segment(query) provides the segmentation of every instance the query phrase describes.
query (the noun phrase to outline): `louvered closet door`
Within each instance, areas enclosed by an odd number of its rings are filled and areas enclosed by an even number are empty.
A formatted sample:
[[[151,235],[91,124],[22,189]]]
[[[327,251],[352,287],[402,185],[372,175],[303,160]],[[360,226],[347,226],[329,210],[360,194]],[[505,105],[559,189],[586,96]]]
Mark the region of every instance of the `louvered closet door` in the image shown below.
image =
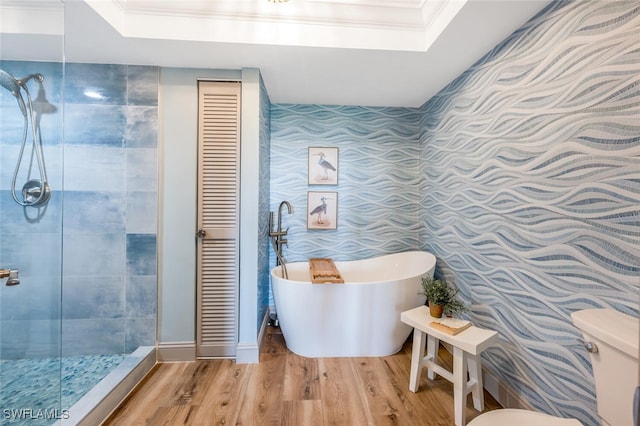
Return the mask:
[[[240,82],[199,82],[199,156],[198,221],[199,227],[198,250],[198,290],[197,357],[235,357],[237,340],[237,310],[239,247],[239,188],[240,106]]]

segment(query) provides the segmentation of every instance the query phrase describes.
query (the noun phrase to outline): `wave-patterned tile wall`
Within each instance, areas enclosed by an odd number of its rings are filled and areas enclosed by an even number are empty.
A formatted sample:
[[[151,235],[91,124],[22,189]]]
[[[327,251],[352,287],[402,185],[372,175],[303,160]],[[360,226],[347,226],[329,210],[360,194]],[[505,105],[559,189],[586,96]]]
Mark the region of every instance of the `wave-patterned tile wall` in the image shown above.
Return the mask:
[[[557,415],[577,418],[587,425],[598,425],[595,392],[590,362],[579,332],[569,321],[572,311],[595,307],[610,307],[637,317],[640,276],[640,41],[640,6],[636,1],[554,2],[421,108],[421,218],[425,248],[438,256],[438,273],[456,285],[472,308],[474,323],[499,330],[501,343],[485,353],[486,366],[524,400],[537,409]]]
[[[312,257],[330,257],[336,260],[348,260],[368,258],[379,255],[415,249],[419,246],[418,204],[418,172],[419,150],[417,135],[418,116],[415,108],[383,108],[340,106],[273,104],[271,110],[271,210],[276,211],[281,200],[289,200],[294,205],[294,215],[284,215],[283,227],[289,227],[288,244],[283,249],[287,261],[305,261]],[[338,193],[337,230],[307,230],[307,191],[334,191]],[[308,185],[308,147],[337,147],[339,151],[339,172],[337,185]],[[272,253],[272,266],[276,262]]]
[[[260,216],[258,221],[259,231],[258,272],[258,297],[257,330],[260,330],[261,324],[269,305],[269,299],[270,279],[269,272],[270,246],[268,234],[269,220],[270,184],[270,100],[262,76],[260,76],[260,116],[259,120],[260,132],[259,139],[260,161],[259,182],[260,182],[258,207]]]

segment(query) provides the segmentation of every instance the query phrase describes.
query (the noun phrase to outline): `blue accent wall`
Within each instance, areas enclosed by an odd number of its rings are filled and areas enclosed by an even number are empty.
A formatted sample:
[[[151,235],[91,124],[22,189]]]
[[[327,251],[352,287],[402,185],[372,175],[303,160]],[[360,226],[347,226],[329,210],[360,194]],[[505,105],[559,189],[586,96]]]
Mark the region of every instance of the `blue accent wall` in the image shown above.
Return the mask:
[[[261,75],[260,78],[260,137],[260,148],[259,206],[259,244],[260,248],[258,256],[259,281],[258,286],[258,301],[257,330],[260,330],[266,312],[269,307],[270,291],[270,278],[269,273],[270,269],[269,258],[270,249],[269,234],[270,171],[270,99],[265,85]]]
[[[607,306],[637,317],[640,268],[640,41],[640,8],[637,2],[555,2],[511,36],[422,107],[420,130],[421,216],[423,247],[438,256],[438,273],[460,288],[463,299],[471,306],[471,317],[476,324],[500,331],[500,343],[484,355],[485,366],[536,409],[561,416],[574,417],[589,425],[598,425],[593,377],[588,354],[581,344],[581,333],[571,324],[570,313],[581,309]]]
[[[336,260],[363,259],[388,253],[411,250],[419,248],[419,202],[418,185],[419,147],[417,137],[418,110],[409,108],[382,108],[339,106],[273,104],[271,110],[271,209],[276,211],[280,202],[286,199],[293,204],[295,214],[283,216],[283,228],[289,227],[288,247],[284,246],[283,251],[288,261],[305,261],[312,257],[330,257]],[[338,193],[338,217],[336,230],[307,230],[307,191],[334,191]],[[339,154],[338,185],[308,185],[308,147],[337,147]],[[272,253],[272,265],[276,264]]]

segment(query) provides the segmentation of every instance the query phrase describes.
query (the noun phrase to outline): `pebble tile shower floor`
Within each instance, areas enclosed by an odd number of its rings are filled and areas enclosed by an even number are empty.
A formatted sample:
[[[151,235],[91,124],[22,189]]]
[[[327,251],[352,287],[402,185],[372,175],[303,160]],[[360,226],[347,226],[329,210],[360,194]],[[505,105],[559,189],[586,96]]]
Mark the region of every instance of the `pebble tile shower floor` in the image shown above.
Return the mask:
[[[52,414],[60,414],[75,404],[80,398],[97,384],[124,359],[125,355],[107,355],[79,356],[59,358],[40,358],[0,361],[0,424],[37,426],[54,424],[56,420],[51,418]]]

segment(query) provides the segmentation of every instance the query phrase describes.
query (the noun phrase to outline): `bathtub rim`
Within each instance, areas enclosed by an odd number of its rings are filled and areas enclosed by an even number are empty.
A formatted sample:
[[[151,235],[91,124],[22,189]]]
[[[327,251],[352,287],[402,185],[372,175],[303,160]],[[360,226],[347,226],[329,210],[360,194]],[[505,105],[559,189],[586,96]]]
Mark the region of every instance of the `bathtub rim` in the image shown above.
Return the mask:
[[[425,269],[421,272],[417,274],[409,274],[396,277],[393,277],[393,281],[408,279],[417,276],[422,276],[428,274],[432,269],[435,270],[437,259],[433,253],[422,250],[409,250],[407,251],[394,253],[384,254],[374,257],[369,258],[339,261],[335,261],[336,266],[339,270],[342,263],[371,262],[378,261],[384,258],[399,256],[414,253],[426,254],[431,257],[433,262],[431,266]],[[282,269],[282,265],[271,268],[270,276],[277,279],[282,282],[299,284],[318,285],[309,281],[302,281],[285,278],[278,274]],[[389,283],[389,279],[384,280],[370,281],[346,281],[337,285],[363,285]],[[287,262],[286,267],[294,266],[307,265],[307,269],[310,261],[305,261]],[[323,283],[326,284],[331,285],[331,283]]]

